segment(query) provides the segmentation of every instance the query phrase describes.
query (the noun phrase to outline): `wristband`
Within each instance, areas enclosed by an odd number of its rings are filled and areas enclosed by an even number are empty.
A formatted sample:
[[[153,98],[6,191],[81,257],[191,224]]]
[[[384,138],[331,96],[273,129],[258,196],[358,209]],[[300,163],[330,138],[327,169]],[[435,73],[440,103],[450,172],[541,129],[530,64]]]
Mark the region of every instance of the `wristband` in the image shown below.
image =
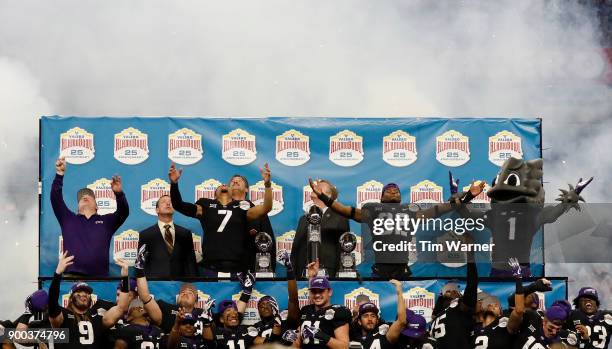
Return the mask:
[[[145,273],[144,269],[142,269],[134,268],[135,272],[135,275],[137,279],[140,278],[145,277]]]
[[[516,278],[516,289],[515,294],[524,294],[524,288],[522,283],[522,279],[520,278]]]
[[[145,305],[151,302],[153,298],[153,296],[149,296],[151,297],[146,301],[143,302],[143,305]]]
[[[126,293],[130,291],[129,288],[129,277],[127,276],[125,276],[121,278],[121,283],[120,290],[122,293]]]
[[[251,295],[244,292],[242,292],[240,296],[239,300],[245,303],[248,303],[251,297]]]
[[[331,207],[333,203],[334,200],[333,200],[325,194],[323,193],[321,193],[316,196],[328,207]]]

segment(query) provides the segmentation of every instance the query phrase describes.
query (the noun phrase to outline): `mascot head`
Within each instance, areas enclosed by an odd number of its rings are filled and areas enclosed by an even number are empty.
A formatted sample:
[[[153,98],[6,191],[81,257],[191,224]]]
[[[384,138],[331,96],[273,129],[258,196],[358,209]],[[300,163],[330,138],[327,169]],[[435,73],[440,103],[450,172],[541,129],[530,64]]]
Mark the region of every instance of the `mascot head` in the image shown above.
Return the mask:
[[[502,165],[500,171],[492,183],[491,189],[488,190],[487,194],[491,199],[491,203],[519,203],[544,204],[544,190],[542,186],[542,177],[543,173],[542,169],[543,163],[543,159],[536,159],[528,161],[515,158],[509,158]]]

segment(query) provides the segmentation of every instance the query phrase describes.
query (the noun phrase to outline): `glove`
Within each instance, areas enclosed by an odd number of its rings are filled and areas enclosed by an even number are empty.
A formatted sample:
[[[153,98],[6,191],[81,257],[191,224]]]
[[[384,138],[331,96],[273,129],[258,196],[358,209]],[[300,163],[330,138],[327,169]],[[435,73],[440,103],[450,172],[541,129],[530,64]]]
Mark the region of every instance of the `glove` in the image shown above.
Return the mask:
[[[252,291],[254,285],[256,280],[254,275],[249,271],[245,272],[247,273],[243,272],[239,273],[237,276],[241,286],[242,293],[247,295],[251,295]]]
[[[549,285],[545,284],[543,280],[541,279],[537,279],[533,284],[528,286],[528,287],[532,286],[535,292],[547,292],[552,290],[552,287]]]
[[[520,264],[517,258],[513,257],[509,259],[508,263],[512,270],[513,277],[517,279],[521,279],[522,277],[522,273]]]
[[[298,334],[296,330],[286,330],[282,335],[282,337],[283,341],[291,343],[294,343],[298,338]]]
[[[202,315],[201,313],[200,318],[204,326],[211,324],[213,320],[213,313],[212,311],[215,307],[215,300],[211,296],[204,304],[202,308],[203,310]]]
[[[576,185],[574,191],[575,189],[576,194],[578,194],[579,195],[585,187],[589,184],[590,184],[593,179],[593,177],[591,177],[591,178],[587,180],[583,180],[582,178],[579,179],[577,184]]]
[[[303,335],[302,333],[303,338],[311,340],[316,339],[324,343],[325,345],[331,338],[331,336],[325,333],[315,326],[309,326],[305,325],[303,329]]]
[[[32,302],[32,295],[30,295],[26,298],[25,303],[25,309],[24,313],[28,314],[32,314],[32,307],[33,309]]]
[[[137,277],[141,277],[144,276],[144,272],[147,256],[148,258],[148,253],[146,244],[143,244],[138,250],[138,251],[134,266],[136,270]]]
[[[458,193],[459,183],[459,179],[455,180],[453,176],[452,175],[451,171],[449,171],[449,179],[450,193],[452,194],[456,194]]]

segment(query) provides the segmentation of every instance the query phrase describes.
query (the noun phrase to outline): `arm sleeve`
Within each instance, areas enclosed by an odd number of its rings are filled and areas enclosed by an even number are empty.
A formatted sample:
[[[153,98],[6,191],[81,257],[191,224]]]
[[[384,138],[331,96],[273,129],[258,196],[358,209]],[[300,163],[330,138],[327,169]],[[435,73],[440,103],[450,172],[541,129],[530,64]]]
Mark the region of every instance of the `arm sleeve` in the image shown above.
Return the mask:
[[[117,203],[117,207],[116,211],[111,214],[115,217],[114,228],[115,231],[123,224],[129,215],[129,206],[124,192],[115,193]]]
[[[478,278],[476,265],[474,261],[467,263],[467,277],[466,288],[463,297],[463,303],[467,306],[473,309],[475,308],[477,301],[477,296]]]
[[[65,203],[63,197],[63,178],[64,176],[56,174],[56,175],[53,181],[50,195],[52,207],[55,215],[61,226],[65,217],[73,214],[68,208]]]
[[[195,204],[189,203],[183,201],[179,190],[178,183],[171,183],[170,189],[170,193],[172,204],[175,210],[179,212],[184,215],[195,218],[197,210]],[[198,204],[200,201],[198,199]]]
[[[54,276],[49,289],[48,313],[50,317],[54,318],[58,316],[61,312],[61,308],[58,302],[59,300],[60,287],[61,275],[54,274]]]

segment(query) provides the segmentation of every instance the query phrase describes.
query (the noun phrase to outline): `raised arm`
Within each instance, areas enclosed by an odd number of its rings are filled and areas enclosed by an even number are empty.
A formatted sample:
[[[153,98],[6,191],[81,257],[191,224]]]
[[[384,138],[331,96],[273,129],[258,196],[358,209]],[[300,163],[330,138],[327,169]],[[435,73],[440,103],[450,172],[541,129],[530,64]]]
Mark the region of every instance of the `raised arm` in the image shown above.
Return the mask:
[[[260,170],[265,187],[264,200],[263,204],[254,206],[250,208],[247,212],[247,220],[252,221],[258,219],[264,216],[269,213],[272,209],[273,201],[271,185],[271,174],[270,169],[268,163],[265,163],[264,167],[259,169]]]
[[[467,276],[466,287],[462,299],[462,310],[471,314],[474,312],[476,305],[477,301],[477,297],[478,279],[477,269],[474,257],[474,252],[467,252],[468,263],[467,264]]]
[[[55,166],[56,170],[56,175],[53,181],[50,196],[52,207],[55,215],[61,225],[65,217],[74,214],[66,205],[63,196],[63,180],[66,168],[66,160],[62,157],[56,160]]]
[[[177,211],[184,215],[195,218],[203,216],[203,209],[201,205],[184,202],[182,199],[180,191],[179,192],[178,182],[182,174],[183,169],[177,169],[175,164],[176,163],[172,162],[168,173],[169,179],[171,183],[170,190],[170,195],[173,208]]]
[[[298,297],[298,292],[296,279],[295,272],[293,268],[293,264],[291,262],[290,256],[287,251],[283,251],[280,255],[280,260],[282,264],[286,267],[287,271],[288,302],[288,308],[287,321],[290,328],[297,328],[299,321],[300,311]]]
[[[144,244],[139,247],[134,267],[135,267],[135,274],[137,282],[137,292],[139,297],[142,301],[145,310],[153,323],[159,326],[162,320],[162,313],[158,304],[149,291],[148,287],[148,283],[144,273],[146,260],[148,253],[146,249],[148,247]]]
[[[509,264],[512,269],[513,275],[515,279],[516,284],[516,288],[515,292],[514,299],[515,306],[510,315],[507,327],[507,331],[511,334],[515,334],[518,333],[522,323],[524,311],[524,289],[522,284],[522,280],[521,267],[519,261],[515,258],[510,258]]]
[[[336,200],[333,200],[328,196],[320,190],[319,184],[312,180],[312,178],[309,178],[309,183],[313,192],[324,204],[330,208],[335,212],[347,218],[355,220],[357,222],[362,222],[362,211],[360,208],[356,208],[352,206],[345,206]]]
[[[68,256],[68,251],[64,251],[60,257],[49,290],[49,299],[48,312],[50,324],[53,328],[57,328],[61,326],[64,320],[63,314],[59,302],[60,284],[63,273],[67,267],[73,264],[74,256]]]
[[[115,218],[115,228],[119,228],[125,221],[129,215],[129,207],[128,202],[122,189],[122,180],[120,176],[114,175],[111,182],[111,187],[115,195],[117,204],[117,209],[112,214]]]
[[[406,307],[403,295],[402,286],[401,282],[393,279],[389,281],[395,286],[397,298],[397,319],[393,322],[388,331],[386,335],[387,340],[392,344],[396,343],[401,335],[401,331],[406,327],[407,323],[406,311]]]
[[[237,309],[239,314],[244,314],[248,304],[248,302],[251,296],[253,287],[256,281],[255,276],[250,272],[242,272],[238,274],[238,279],[240,283],[241,289],[241,294],[238,302],[237,303]]]
[[[170,332],[168,339],[166,349],[174,349],[178,348],[179,343],[180,339],[180,325],[185,316],[185,312],[183,308],[179,307],[177,315],[176,315],[174,324]]]
[[[129,289],[128,266],[126,261],[119,259],[115,259],[115,263],[121,267],[121,284],[119,296],[117,300],[117,304],[104,313],[102,321],[104,328],[109,328],[115,325],[120,318],[127,312],[129,306],[128,302]]]
[[[483,181],[478,184],[472,183],[469,191],[460,195],[453,195],[451,198],[451,202],[439,204],[425,210],[421,210],[416,213],[417,218],[427,219],[428,218],[435,218],[439,216],[460,208],[463,207],[463,204],[469,203],[473,198],[479,195],[482,191],[486,183]]]

